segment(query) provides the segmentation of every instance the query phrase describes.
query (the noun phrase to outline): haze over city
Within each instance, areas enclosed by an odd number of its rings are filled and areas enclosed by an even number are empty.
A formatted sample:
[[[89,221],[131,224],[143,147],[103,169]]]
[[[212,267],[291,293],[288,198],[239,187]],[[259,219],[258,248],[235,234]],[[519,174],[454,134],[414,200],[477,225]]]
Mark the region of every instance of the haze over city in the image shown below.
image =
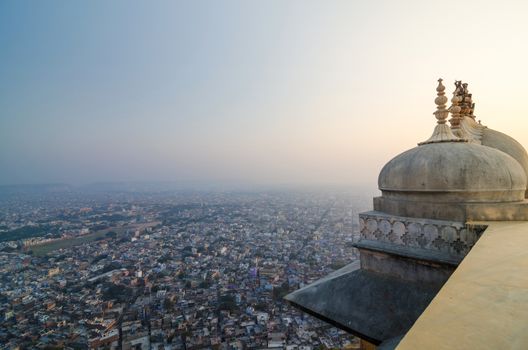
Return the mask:
[[[528,60],[526,2],[448,1],[440,2],[404,1],[335,2],[279,1],[253,2],[238,1],[158,2],[45,2],[3,1],[0,5],[0,175],[0,185],[43,183],[84,184],[105,181],[165,181],[194,184],[301,185],[364,185],[373,189],[381,166],[394,155],[429,137],[432,131],[436,79],[443,76],[450,96],[454,79],[468,81],[476,103],[475,115],[486,125],[509,134],[523,144],[528,144],[527,106],[523,98],[528,74],[524,67]]]

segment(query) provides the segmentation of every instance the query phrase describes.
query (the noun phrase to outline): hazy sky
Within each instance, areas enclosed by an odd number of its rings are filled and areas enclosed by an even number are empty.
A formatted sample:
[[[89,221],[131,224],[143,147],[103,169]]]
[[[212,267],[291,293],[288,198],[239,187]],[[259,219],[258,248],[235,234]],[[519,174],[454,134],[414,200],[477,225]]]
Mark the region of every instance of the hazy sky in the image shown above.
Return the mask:
[[[445,77],[450,95],[454,78],[467,81],[476,103],[476,115],[485,125],[507,133],[528,147],[528,2],[524,1],[192,1],[4,1],[0,1],[0,184],[65,182],[77,184],[104,181],[171,181],[204,183],[291,184],[330,184],[375,186],[380,169],[390,158],[428,138],[432,131],[436,78]]]

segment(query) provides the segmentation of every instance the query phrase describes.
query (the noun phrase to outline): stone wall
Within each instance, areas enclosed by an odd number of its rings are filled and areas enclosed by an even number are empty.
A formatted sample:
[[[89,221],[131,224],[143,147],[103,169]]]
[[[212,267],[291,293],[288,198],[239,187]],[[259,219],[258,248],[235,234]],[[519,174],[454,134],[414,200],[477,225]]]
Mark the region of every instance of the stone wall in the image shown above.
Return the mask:
[[[455,256],[465,256],[477,241],[485,228],[481,226],[471,226],[458,222],[412,218],[406,217],[392,216],[379,212],[371,211],[373,212],[360,213],[359,218],[361,239],[383,242],[405,247],[410,247],[426,249],[440,252]]]

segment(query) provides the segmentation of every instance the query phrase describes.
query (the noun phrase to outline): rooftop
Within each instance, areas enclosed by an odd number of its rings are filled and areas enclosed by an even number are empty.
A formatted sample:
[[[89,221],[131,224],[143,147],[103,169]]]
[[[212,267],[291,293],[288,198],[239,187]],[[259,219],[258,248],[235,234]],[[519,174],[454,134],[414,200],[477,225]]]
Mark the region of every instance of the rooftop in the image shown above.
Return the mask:
[[[485,232],[403,339],[397,348],[401,350],[414,349],[524,349],[528,346],[528,334],[526,330],[526,320],[528,320],[528,262],[528,222],[477,222],[488,227]]]

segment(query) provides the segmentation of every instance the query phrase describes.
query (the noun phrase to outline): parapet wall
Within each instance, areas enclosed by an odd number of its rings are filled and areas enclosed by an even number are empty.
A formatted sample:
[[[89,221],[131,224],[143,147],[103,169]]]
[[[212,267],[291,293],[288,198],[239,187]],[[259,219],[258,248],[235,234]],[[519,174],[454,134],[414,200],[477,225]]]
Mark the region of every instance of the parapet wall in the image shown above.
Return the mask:
[[[449,257],[462,258],[466,255],[477,241],[484,228],[479,226],[469,226],[461,222],[413,218],[407,217],[395,216],[375,211],[372,211],[359,214],[360,232],[361,239],[386,243],[404,248],[416,248],[422,251],[440,252]]]

